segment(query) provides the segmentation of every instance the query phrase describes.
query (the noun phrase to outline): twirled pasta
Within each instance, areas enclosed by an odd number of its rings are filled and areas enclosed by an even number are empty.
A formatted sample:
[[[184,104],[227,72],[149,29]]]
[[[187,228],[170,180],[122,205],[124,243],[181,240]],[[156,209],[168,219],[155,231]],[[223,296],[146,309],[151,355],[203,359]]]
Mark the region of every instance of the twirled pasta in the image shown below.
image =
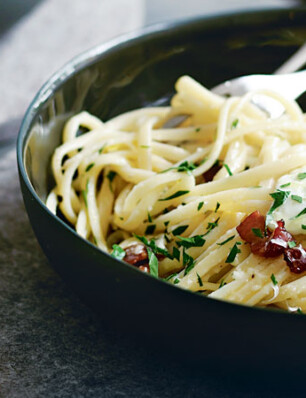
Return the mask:
[[[306,167],[306,118],[298,105],[272,92],[260,92],[279,101],[284,107],[283,116],[273,120],[251,102],[256,92],[249,93],[242,97],[223,98],[214,94],[188,76],[183,76],[176,83],[176,92],[169,107],[150,107],[125,113],[104,123],[85,111],[69,119],[63,131],[63,143],[53,152],[52,165],[55,184],[45,203],[54,214],[60,212],[82,237],[89,240],[103,250],[110,253],[114,244],[120,246],[122,259],[126,249],[141,242],[149,243],[148,254],[156,267],[156,255],[160,254],[158,264],[158,276],[181,287],[200,292],[211,297],[251,305],[264,306],[271,305],[290,310],[306,310],[306,275],[292,273],[282,257],[266,258],[251,253],[249,245],[241,240],[236,228],[246,216],[256,210],[266,215],[273,201],[270,195],[277,187],[277,179]],[[164,123],[176,115],[188,115],[178,127],[166,128]],[[212,181],[206,181],[205,175],[216,166],[216,162],[220,162]],[[304,244],[303,227],[295,239]],[[229,262],[230,253],[236,247],[235,257]],[[81,128],[87,130],[79,136]]]

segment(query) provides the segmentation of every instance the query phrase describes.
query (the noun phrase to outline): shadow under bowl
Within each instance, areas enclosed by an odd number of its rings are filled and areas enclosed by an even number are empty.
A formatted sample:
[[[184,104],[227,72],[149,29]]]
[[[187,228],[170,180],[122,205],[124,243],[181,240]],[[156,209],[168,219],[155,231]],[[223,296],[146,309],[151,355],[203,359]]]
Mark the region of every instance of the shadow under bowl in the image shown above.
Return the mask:
[[[306,317],[277,311],[248,307],[210,299],[181,289],[145,274],[101,251],[77,235],[73,229],[49,212],[44,203],[53,182],[50,170],[50,158],[55,148],[60,144],[63,125],[68,118],[82,110],[86,110],[104,120],[129,110],[150,105],[167,104],[173,92],[173,86],[179,76],[187,73],[209,88],[232,77],[255,73],[271,73],[289,57],[306,39],[306,8],[237,13],[193,19],[180,23],[160,25],[144,29],[136,34],[126,35],[110,43],[90,50],[71,61],[50,79],[39,92],[27,111],[19,133],[17,153],[21,187],[25,204],[33,229],[42,248],[50,262],[58,272],[89,305],[99,312],[102,318],[113,327],[132,334],[168,351],[207,361],[213,358],[218,361],[236,363],[243,360],[249,363],[263,360],[267,363],[294,356],[296,363],[301,362],[306,352]],[[299,351],[293,353],[292,340]]]

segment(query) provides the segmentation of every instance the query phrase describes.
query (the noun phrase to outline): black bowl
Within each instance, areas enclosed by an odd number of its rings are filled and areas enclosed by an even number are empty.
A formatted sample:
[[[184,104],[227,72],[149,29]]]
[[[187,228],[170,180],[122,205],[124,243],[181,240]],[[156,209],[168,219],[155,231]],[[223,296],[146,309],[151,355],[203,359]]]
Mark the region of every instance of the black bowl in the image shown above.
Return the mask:
[[[94,307],[109,324],[176,353],[187,353],[192,357],[207,361],[213,358],[223,362],[244,359],[249,363],[258,359],[266,361],[293,356],[298,364],[306,353],[306,316],[248,307],[210,299],[181,289],[147,275],[101,251],[77,235],[73,229],[49,212],[43,202],[53,182],[50,173],[50,156],[60,141],[61,131],[64,123],[70,116],[84,109],[105,120],[125,111],[148,105],[167,103],[173,92],[173,84],[180,75],[188,74],[210,87],[229,78],[252,73],[271,73],[287,59],[306,39],[306,8],[299,8],[238,13],[195,19],[180,23],[159,25],[120,38],[108,44],[92,49],[73,60],[52,77],[39,92],[29,108],[23,121],[18,138],[18,162],[21,186],[25,204],[33,229],[42,248],[50,262],[58,272],[90,306]],[[293,346],[299,348],[294,353]]]

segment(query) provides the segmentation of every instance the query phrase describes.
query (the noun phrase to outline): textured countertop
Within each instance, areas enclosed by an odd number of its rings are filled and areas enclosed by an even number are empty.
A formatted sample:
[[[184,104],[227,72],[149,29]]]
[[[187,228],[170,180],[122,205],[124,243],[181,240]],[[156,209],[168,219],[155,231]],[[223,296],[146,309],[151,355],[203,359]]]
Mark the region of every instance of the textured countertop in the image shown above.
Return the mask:
[[[0,398],[47,397],[207,397],[217,398],[236,397],[304,397],[302,381],[305,368],[293,378],[285,376],[288,364],[284,364],[284,374],[263,374],[259,371],[252,374],[247,368],[242,372],[191,367],[186,363],[165,358],[136,342],[111,330],[88,308],[75,295],[49,265],[35,239],[25,212],[20,191],[17,173],[14,138],[20,116],[38,88],[53,72],[76,53],[122,32],[136,28],[144,23],[144,3],[140,0],[115,0],[111,1],[91,0],[89,8],[84,2],[69,0],[47,0],[37,7],[0,40],[0,90],[1,94],[0,119]],[[81,27],[86,24],[86,34],[81,33]]]

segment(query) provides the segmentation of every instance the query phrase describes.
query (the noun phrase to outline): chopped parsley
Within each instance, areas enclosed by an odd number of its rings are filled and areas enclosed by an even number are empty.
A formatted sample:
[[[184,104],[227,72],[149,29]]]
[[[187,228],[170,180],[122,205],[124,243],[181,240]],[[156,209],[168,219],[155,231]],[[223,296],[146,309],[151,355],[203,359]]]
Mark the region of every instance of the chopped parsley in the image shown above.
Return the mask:
[[[173,283],[176,284],[177,284],[181,281],[177,278],[176,278]]]
[[[184,195],[190,192],[191,191],[185,190],[180,190],[176,192],[168,197],[160,199],[158,200],[160,201],[164,201],[173,199]]]
[[[207,161],[207,158],[203,158],[199,163],[198,166],[202,165],[203,164]]]
[[[291,185],[290,181],[289,183],[286,183],[280,186],[280,188],[284,188],[290,186]]]
[[[158,260],[154,253],[153,252],[150,248],[147,248],[149,262],[149,266],[150,274],[155,277],[158,278]]]
[[[304,230],[306,230],[306,225],[305,224],[301,224],[301,228]]]
[[[223,165],[227,171],[229,175],[230,176],[234,175],[233,174],[229,167],[225,162]]]
[[[206,227],[207,231],[204,235],[204,236],[211,232],[212,230],[218,226],[218,223],[220,219],[220,217],[219,217],[213,222],[208,222],[207,229]]]
[[[184,225],[180,226],[176,228],[172,231],[172,233],[174,236],[179,235],[180,235],[184,232],[185,232],[188,227],[188,225]]]
[[[85,203],[86,209],[88,206],[87,198],[88,190],[89,180],[87,178],[86,186],[85,190],[82,190],[82,195]]]
[[[225,283],[224,279],[222,279],[219,286],[219,289],[226,285],[226,281]]]
[[[276,286],[278,283],[278,281],[277,281],[275,276],[272,272],[270,279],[271,277],[271,280],[274,286]]]
[[[299,173],[297,176],[298,179],[301,180],[305,179],[306,177],[306,173],[305,172],[303,173]]]
[[[148,222],[152,223],[150,222],[152,222],[152,218],[149,212],[147,212],[148,218]]]
[[[232,123],[231,127],[232,129],[236,128],[239,122],[239,120],[237,117]]]
[[[112,250],[111,256],[119,260],[121,260],[125,257],[125,253],[126,254],[124,249],[122,249],[119,245],[115,244],[112,246],[113,252]]]
[[[174,246],[173,248],[173,252],[172,254],[173,258],[177,260],[178,261],[180,261],[180,253],[179,249]]]
[[[202,129],[199,127],[195,129],[195,132],[198,132]]]
[[[304,314],[301,309],[302,308],[298,308],[296,312],[299,314]]]
[[[201,210],[202,206],[203,208],[204,202],[203,201],[199,203],[197,209],[198,211]]]
[[[235,259],[237,254],[240,253],[241,253],[241,251],[238,247],[238,245],[241,245],[241,242],[236,242],[232,248],[231,249],[227,258],[225,262],[228,263],[232,263]]]
[[[179,164],[179,165],[175,167],[171,167],[160,172],[160,173],[164,173],[173,170],[175,170],[179,172],[187,172],[185,173],[191,174],[191,170],[192,171],[198,167],[192,162],[185,161]]]
[[[141,241],[143,243],[148,247],[151,248],[154,253],[160,254],[166,257],[171,259],[173,258],[171,254],[168,251],[168,250],[161,248],[157,246],[155,240],[153,239],[149,241],[143,236],[141,236],[134,234],[134,237]]]
[[[117,173],[113,171],[109,171],[107,175],[106,176],[106,177],[109,181],[109,186],[111,191],[113,192],[112,185],[112,183]]]
[[[165,221],[164,223],[165,227],[167,227],[169,223],[169,221]]]
[[[194,268],[195,264],[195,262],[193,258],[183,250],[183,264],[185,267],[184,275],[186,275]]]
[[[112,182],[115,177],[117,173],[113,171],[109,171],[109,172],[106,177],[107,177],[110,182]]]
[[[216,244],[221,246],[227,243],[233,239],[234,239],[235,235],[231,236],[229,238],[222,242]]]
[[[199,286],[202,287],[203,285],[202,279],[201,278],[198,273],[196,273]]]
[[[220,203],[218,202],[217,201],[216,206],[214,212],[216,213],[220,207]]]
[[[295,219],[299,217],[304,214],[306,214],[306,209],[305,207],[302,211],[292,218],[290,219]]]
[[[298,203],[302,203],[303,199],[301,196],[297,195],[291,195],[291,199],[297,201]]]
[[[288,244],[289,248],[297,247],[296,246],[296,242],[294,241],[289,241]]]
[[[169,238],[165,233],[164,237],[167,243],[170,243],[171,242],[171,238],[170,240]]]
[[[266,225],[268,225],[271,220],[271,215],[273,212],[275,210],[283,204],[289,196],[290,195],[290,191],[284,191],[277,189],[276,192],[270,194],[270,195],[274,200],[273,204],[272,205],[267,214],[266,219]]]
[[[107,144],[106,142],[98,151],[99,155],[100,153],[101,155],[104,150]]]
[[[183,237],[181,236],[177,236],[178,239],[177,244],[179,247],[182,246],[187,249],[187,248],[196,247],[202,247],[205,243],[205,239],[203,239],[203,235],[195,235],[195,236],[188,238]]]
[[[156,226],[155,224],[150,224],[152,225],[148,225],[145,232],[146,235],[149,235],[154,233]]]
[[[171,274],[165,278],[163,279],[166,281],[168,281],[174,277],[178,275],[177,274],[176,272]]]
[[[264,237],[262,231],[258,228],[252,228],[252,230],[253,234],[257,237],[262,238]]]
[[[91,163],[86,167],[85,172],[88,172],[95,164],[96,163]]]

